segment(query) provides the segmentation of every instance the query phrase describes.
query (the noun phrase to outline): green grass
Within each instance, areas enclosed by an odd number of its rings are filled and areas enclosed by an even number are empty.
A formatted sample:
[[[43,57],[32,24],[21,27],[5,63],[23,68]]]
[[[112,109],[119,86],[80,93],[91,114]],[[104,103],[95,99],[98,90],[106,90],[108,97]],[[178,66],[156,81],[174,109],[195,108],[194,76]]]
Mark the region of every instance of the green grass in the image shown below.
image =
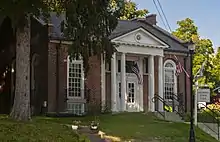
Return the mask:
[[[174,123],[161,120],[160,120],[149,114],[131,113],[124,113],[126,114],[107,115],[103,115],[99,116],[100,123],[101,127],[101,130],[105,132],[109,135],[116,136],[125,139],[129,139],[144,140],[150,142],[188,142],[189,126],[188,124],[178,123]],[[93,121],[93,117],[84,117],[80,118],[48,118],[47,117],[47,121],[59,123],[63,123],[72,124],[74,120],[75,121],[79,121],[83,124],[89,124],[89,121]],[[196,129],[196,141],[199,142],[217,142],[217,140],[216,140],[199,129]],[[37,117],[36,121],[44,121],[46,118],[41,117]]]
[[[125,140],[132,139],[136,141],[140,140],[150,142],[188,142],[189,124],[167,122],[156,118],[150,114],[132,113],[125,113],[123,114],[107,115],[103,115],[99,116],[98,120],[100,121],[100,127],[102,131],[109,135],[119,137]],[[6,141],[27,142],[42,142],[78,142],[77,137],[78,135],[62,124],[71,124],[80,122],[82,126],[83,125],[87,125],[95,118],[91,116],[86,117],[64,118],[40,117],[33,118],[32,122],[28,123],[20,123],[12,121],[5,117],[0,118],[0,141],[2,142]],[[218,142],[216,140],[199,129],[196,129],[196,142]]]
[[[58,124],[60,123],[50,122],[45,120],[37,121],[33,120],[33,121],[28,123],[16,122],[11,120],[5,116],[1,116],[0,119],[0,141],[3,142],[53,142],[76,142],[81,141],[78,139],[79,135],[73,132],[71,129],[64,125]],[[85,138],[80,137],[81,140]]]

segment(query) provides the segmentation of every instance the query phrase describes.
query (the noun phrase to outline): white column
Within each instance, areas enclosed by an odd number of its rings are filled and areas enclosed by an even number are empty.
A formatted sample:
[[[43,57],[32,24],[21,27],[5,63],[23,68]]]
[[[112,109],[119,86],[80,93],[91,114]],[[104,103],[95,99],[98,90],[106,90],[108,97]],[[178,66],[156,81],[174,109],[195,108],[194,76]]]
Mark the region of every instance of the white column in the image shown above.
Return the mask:
[[[158,93],[159,97],[163,98],[163,83],[164,85],[163,76],[163,57],[162,56],[158,56]],[[163,107],[163,103],[159,101],[158,104],[158,109],[160,112],[164,111]]]
[[[149,74],[148,78],[149,82],[149,84],[148,91],[149,89],[148,97],[149,99],[148,100],[149,106],[149,110],[150,112],[154,112],[155,110],[155,104],[156,103],[152,102],[152,98],[153,100],[155,90],[154,85],[154,56],[150,55],[152,56],[149,56],[148,60],[149,64],[148,62]]]
[[[126,67],[125,69],[126,64],[125,57],[125,53],[122,53],[121,56],[121,92],[122,106],[122,111],[126,111],[126,101],[125,103],[126,99]]]
[[[105,76],[106,78],[105,73],[105,60],[104,58],[103,60],[104,56],[102,53],[101,60],[101,88],[102,90],[101,95],[101,99],[102,111],[105,111],[106,105],[106,98],[105,83],[106,83]]]
[[[144,111],[143,102],[143,81],[142,84],[139,85],[139,91],[140,95],[139,100],[139,111]],[[143,66],[144,62],[143,64],[144,58],[142,57],[140,57],[140,73],[142,77],[142,82],[143,80]]]
[[[117,104],[116,100],[117,102],[116,97],[116,84],[117,86],[116,77],[116,54],[115,52],[112,56],[111,63],[111,106],[112,112],[116,112],[117,110],[117,106],[116,102]]]

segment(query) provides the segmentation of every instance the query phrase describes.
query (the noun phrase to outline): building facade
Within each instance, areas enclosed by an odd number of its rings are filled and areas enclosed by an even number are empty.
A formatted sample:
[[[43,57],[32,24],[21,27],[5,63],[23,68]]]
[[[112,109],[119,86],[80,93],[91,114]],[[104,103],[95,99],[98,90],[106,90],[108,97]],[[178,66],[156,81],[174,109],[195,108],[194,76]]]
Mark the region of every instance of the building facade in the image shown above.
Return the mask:
[[[47,112],[65,112],[81,114],[85,112],[88,108],[88,104],[95,101],[102,111],[108,110],[115,112],[121,112],[164,111],[163,101],[155,101],[155,96],[160,99],[168,103],[172,101],[173,95],[182,98],[183,104],[186,110],[190,105],[190,81],[183,71],[178,77],[176,74],[177,64],[180,63],[188,73],[190,70],[190,62],[188,54],[189,53],[187,45],[163,29],[156,25],[156,15],[150,15],[143,19],[119,20],[118,25],[109,38],[118,45],[117,50],[112,57],[111,62],[107,62],[95,56],[89,58],[90,69],[86,75],[84,73],[82,60],[70,60],[67,52],[68,46],[72,43],[63,39],[62,34],[59,29],[60,24],[63,18],[62,16],[58,17],[52,14],[51,17],[51,22],[49,25],[38,19],[35,19],[43,26],[47,26],[48,30],[47,57],[46,61],[39,62],[39,64],[46,63],[45,73],[47,77],[45,96],[40,98],[40,104],[44,106]]]

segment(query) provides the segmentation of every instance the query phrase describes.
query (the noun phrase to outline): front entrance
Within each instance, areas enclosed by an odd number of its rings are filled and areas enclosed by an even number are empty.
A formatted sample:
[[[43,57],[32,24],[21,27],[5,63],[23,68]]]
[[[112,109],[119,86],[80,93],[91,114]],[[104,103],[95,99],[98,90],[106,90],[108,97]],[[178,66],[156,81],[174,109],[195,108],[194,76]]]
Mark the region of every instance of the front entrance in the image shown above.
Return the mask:
[[[137,80],[133,74],[132,78],[127,76],[126,83],[126,93],[125,100],[123,98],[121,92],[121,82],[118,81],[118,87],[117,91],[118,97],[117,106],[118,110],[122,111],[122,106],[124,100],[125,102],[126,107],[126,111],[130,112],[134,112],[138,111],[138,106],[140,102],[139,101],[138,97],[139,95],[138,96],[137,85]]]
[[[128,81],[126,84],[126,96],[127,94],[126,99],[127,97],[126,102],[126,108],[128,112],[133,112],[137,111],[137,107],[139,103],[138,99],[137,98],[137,87],[136,82],[132,81]]]

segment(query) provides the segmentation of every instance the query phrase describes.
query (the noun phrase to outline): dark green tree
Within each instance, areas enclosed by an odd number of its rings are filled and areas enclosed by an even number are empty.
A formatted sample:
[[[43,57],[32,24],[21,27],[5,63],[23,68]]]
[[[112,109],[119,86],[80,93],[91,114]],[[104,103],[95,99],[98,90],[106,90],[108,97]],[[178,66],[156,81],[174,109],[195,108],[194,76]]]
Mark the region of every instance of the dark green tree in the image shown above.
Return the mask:
[[[117,0],[113,7],[111,0],[55,0],[51,1],[47,0],[2,0],[0,3],[0,16],[4,17],[6,16],[11,19],[14,30],[16,34],[16,85],[14,103],[10,116],[14,119],[26,121],[31,119],[30,108],[30,39],[30,16],[44,16],[44,19],[46,19],[51,11],[54,11],[58,13],[66,12],[66,24],[65,36],[71,40],[73,44],[70,48],[70,54],[72,58],[82,56],[87,67],[88,63],[88,58],[92,55],[100,55],[105,52],[107,58],[109,59],[114,51],[114,45],[109,41],[108,37],[115,28],[117,24],[117,19],[119,18],[124,5],[124,0]]]

